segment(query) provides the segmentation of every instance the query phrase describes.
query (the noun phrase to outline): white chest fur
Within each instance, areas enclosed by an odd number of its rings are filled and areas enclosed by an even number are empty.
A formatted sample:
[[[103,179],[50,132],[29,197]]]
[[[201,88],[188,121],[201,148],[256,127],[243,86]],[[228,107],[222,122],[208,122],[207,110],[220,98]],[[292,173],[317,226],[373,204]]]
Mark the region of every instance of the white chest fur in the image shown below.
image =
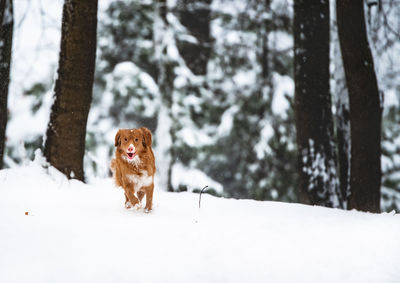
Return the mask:
[[[129,159],[124,155],[123,154],[122,159],[123,159],[129,163],[135,165],[135,166],[139,166],[141,163],[141,161],[138,155],[136,155],[133,159]]]
[[[141,171],[142,175],[134,175],[136,174],[128,175],[129,180],[134,184],[135,193],[136,192],[137,192],[143,187],[150,186],[153,182],[153,176],[148,176],[148,172],[144,170]]]

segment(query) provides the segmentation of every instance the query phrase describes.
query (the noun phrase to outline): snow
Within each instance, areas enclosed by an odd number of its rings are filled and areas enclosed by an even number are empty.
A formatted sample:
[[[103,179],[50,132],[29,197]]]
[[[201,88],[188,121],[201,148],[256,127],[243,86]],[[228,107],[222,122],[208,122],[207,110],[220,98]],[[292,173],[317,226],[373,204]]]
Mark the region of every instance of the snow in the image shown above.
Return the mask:
[[[36,99],[36,97],[28,96],[24,96],[22,100],[19,95],[15,96],[10,96],[9,101],[12,108],[12,113],[13,119],[10,119],[7,126],[8,130],[7,135],[7,143],[12,144],[17,144],[22,142],[31,140],[35,136],[45,133],[48,123],[50,115],[50,109],[54,99],[52,90],[43,95],[42,101],[43,105],[34,113],[30,110]],[[29,124],[29,127],[25,127],[26,124]]]
[[[43,159],[37,154],[37,159],[26,166],[0,170],[0,282],[337,282],[398,282],[400,257],[400,215],[392,213],[373,214],[293,204],[217,198],[207,195],[202,196],[201,209],[198,208],[198,195],[190,193],[166,193],[156,189],[154,199],[154,209],[149,215],[140,210],[125,210],[123,191],[114,187],[111,179],[97,179],[88,184],[68,179],[52,167],[42,168]]]
[[[10,80],[10,92],[8,98],[8,106],[10,113],[10,118],[7,127],[7,146],[11,147],[16,144],[23,144],[31,141],[45,133],[50,114],[50,107],[53,101],[53,87],[48,88],[42,99],[43,105],[36,113],[31,113],[30,109],[36,101],[31,95],[25,95],[25,91],[30,88],[36,83],[40,82],[52,87],[54,81],[53,77],[56,72],[60,40],[61,17],[63,0],[43,0],[41,1],[14,1],[14,31]],[[13,163],[12,158],[5,157],[7,166]],[[25,126],[29,123],[29,127]]]
[[[269,33],[268,40],[274,44],[274,48],[276,48],[276,50],[282,51],[287,50],[291,48],[293,48],[293,37],[286,33],[281,31],[275,31]]]
[[[237,11],[242,11],[246,10],[247,1],[237,1],[225,0],[221,0],[219,1],[212,1],[211,6],[211,10],[220,13],[228,14],[232,15],[236,15]]]
[[[302,153],[301,165],[303,172],[307,175],[308,181],[308,191],[313,192],[318,187],[318,183],[322,183],[325,184],[323,189],[317,192],[317,196],[325,201],[334,207],[341,207],[341,197],[340,192],[338,189],[338,182],[337,178],[336,165],[334,161],[328,157],[323,144],[316,144],[313,139],[308,139],[308,146],[302,149]]]
[[[17,95],[37,82],[48,81],[55,72],[57,63],[60,41],[61,20],[63,0],[42,0],[40,1],[14,1],[15,27],[13,42],[13,59],[12,64],[10,90],[11,96]]]
[[[168,114],[168,110],[162,103],[158,115],[158,125],[163,125],[156,128],[155,135],[155,141],[157,141],[157,144],[154,149],[154,154],[155,154],[158,166],[157,170],[156,183],[158,182],[160,187],[164,188],[168,188],[168,174],[169,165],[171,162],[171,156],[168,152],[172,144],[172,140],[171,138],[170,131],[172,124],[171,118]]]
[[[123,97],[134,96],[135,99],[130,99],[127,107],[135,110],[140,108],[141,104],[145,105],[142,115],[146,117],[151,117],[158,110],[159,106],[158,102],[159,90],[157,85],[151,77],[151,76],[144,72],[132,62],[123,62],[116,65],[112,74],[108,79],[106,92],[119,92]],[[112,94],[107,97],[109,99],[104,103],[107,105],[112,105]]]
[[[192,191],[195,189],[200,189],[206,186],[215,190],[217,193],[222,194],[223,192],[223,186],[219,183],[210,178],[203,172],[197,169],[190,169],[185,167],[181,164],[177,163],[173,167],[171,180],[173,187],[178,188],[182,185],[187,187],[188,191]]]
[[[128,77],[132,77],[139,76],[140,80],[149,91],[151,94],[155,95],[159,92],[157,84],[154,81],[147,73],[143,72],[132,62],[123,62],[118,64],[117,64],[114,69],[114,76],[118,78],[119,77],[123,78]],[[125,84],[131,84],[130,80]]]
[[[396,92],[394,89],[390,89],[384,93],[384,109],[387,109],[391,107],[399,107],[399,99],[397,95],[396,96]]]
[[[257,155],[257,158],[261,160],[261,159],[266,157],[264,156],[267,154],[271,154],[271,149],[268,143],[268,142],[273,135],[274,135],[274,131],[271,125],[271,124],[264,120],[261,124],[262,124],[261,135],[260,141],[255,145],[255,151]]]
[[[195,147],[210,145],[214,142],[215,142],[211,137],[203,132],[198,130],[192,123],[189,127],[185,127],[176,134],[176,136],[186,143],[188,146]]]
[[[256,76],[255,72],[249,71],[245,71],[247,72],[237,72],[237,74],[233,77],[233,81],[236,87],[242,88],[254,86],[256,83]]]
[[[217,135],[220,136],[228,136],[232,129],[233,125],[234,115],[236,115],[239,111],[240,110],[239,106],[235,105],[233,105],[233,106],[229,108],[222,114],[221,118],[221,122],[219,126],[218,125]]]
[[[273,78],[274,80],[274,84],[276,87],[273,100],[272,103],[272,109],[273,113],[282,117],[282,118],[286,118],[287,116],[287,110],[288,110],[290,106],[288,101],[289,100],[285,97],[288,96],[292,97],[294,92],[294,83],[292,79],[288,76],[282,76],[278,74],[274,74]]]

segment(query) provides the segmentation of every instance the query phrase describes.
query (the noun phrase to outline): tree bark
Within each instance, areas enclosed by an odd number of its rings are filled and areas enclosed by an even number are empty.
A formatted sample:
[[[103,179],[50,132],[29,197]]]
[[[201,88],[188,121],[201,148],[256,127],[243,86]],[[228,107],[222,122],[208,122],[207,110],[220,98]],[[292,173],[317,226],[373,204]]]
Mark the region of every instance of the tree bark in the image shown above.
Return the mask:
[[[5,148],[6,134],[6,129],[8,117],[8,106],[7,108],[9,86],[10,76],[11,54],[12,50],[13,28],[14,21],[13,20],[13,0],[0,0],[0,169],[4,168],[3,167],[3,161]]]
[[[330,32],[329,9],[329,1],[317,1],[295,0],[294,5],[294,33],[295,105],[295,117],[297,137],[300,190],[300,199],[303,203],[319,205],[330,207],[343,207],[343,201],[337,180],[336,165],[336,158],[333,134],[333,123],[329,82],[329,36]]]
[[[349,99],[346,82],[339,42],[335,12],[334,15],[334,24],[332,34],[333,55],[334,71],[333,77],[334,77],[335,90],[333,95],[336,108],[336,129],[337,137],[338,159],[338,163],[340,186],[341,192],[344,200],[345,208],[347,208],[347,200],[350,193],[350,159],[351,155],[350,151],[351,147],[350,128],[350,120]]]
[[[49,163],[71,178],[75,178],[84,181],[83,161],[85,146],[86,124],[92,96],[96,51],[97,8],[98,0],[65,0],[63,10],[61,48],[59,59],[58,76],[55,86],[55,100],[51,110],[50,120],[46,134],[45,155]]]
[[[261,76],[268,86],[272,84],[271,64],[268,38],[271,31],[271,21],[273,21],[269,18],[265,17],[265,18],[262,23],[261,33],[262,39],[262,43],[261,66],[262,70],[261,72]],[[265,8],[265,12],[272,17],[271,5],[271,1],[269,0],[265,0],[264,2]]]
[[[351,192],[348,204],[349,209],[356,209],[364,211],[376,212],[380,212],[380,196],[381,174],[380,158],[381,154],[380,139],[381,141],[381,124],[382,108],[373,61],[366,33],[364,9],[362,0],[337,0],[337,20],[340,43],[347,86],[349,95],[350,109],[351,137],[351,169],[350,186]]]
[[[162,166],[159,171],[161,186],[168,191],[173,191],[172,180],[172,169],[176,159],[176,151],[174,147],[176,143],[176,121],[174,121],[174,114],[172,109],[174,104],[174,93],[175,67],[176,63],[167,55],[168,44],[173,39],[169,38],[165,38],[172,35],[167,17],[169,12],[167,2],[167,0],[157,0],[157,15],[154,34],[156,49],[156,57],[158,61],[159,73],[158,80],[157,82],[160,90],[161,100],[162,101],[158,119],[157,139],[164,141],[158,148],[159,152],[159,162]]]
[[[180,22],[187,28],[189,32],[197,41],[196,43],[188,41],[178,41],[179,50],[187,65],[195,75],[205,75],[207,72],[207,65],[211,52],[210,23],[210,5],[212,0],[179,0],[177,4],[177,8]]]

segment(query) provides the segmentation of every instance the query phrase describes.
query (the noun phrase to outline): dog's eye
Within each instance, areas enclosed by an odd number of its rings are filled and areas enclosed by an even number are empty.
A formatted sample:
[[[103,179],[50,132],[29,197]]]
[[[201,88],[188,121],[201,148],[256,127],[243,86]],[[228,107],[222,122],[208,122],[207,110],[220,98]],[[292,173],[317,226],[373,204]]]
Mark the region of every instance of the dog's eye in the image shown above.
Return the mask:
[[[129,139],[125,138],[124,138],[125,142]]]
[[[135,141],[138,142],[138,138],[136,138]]]

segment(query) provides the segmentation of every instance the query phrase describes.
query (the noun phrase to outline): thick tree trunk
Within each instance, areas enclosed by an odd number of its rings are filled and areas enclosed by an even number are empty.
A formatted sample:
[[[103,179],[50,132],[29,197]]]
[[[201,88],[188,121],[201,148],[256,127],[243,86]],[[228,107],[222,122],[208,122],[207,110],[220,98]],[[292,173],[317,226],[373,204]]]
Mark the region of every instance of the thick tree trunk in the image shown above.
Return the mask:
[[[84,180],[83,160],[85,145],[86,124],[92,96],[96,50],[97,8],[98,0],[65,0],[63,11],[62,27],[61,48],[59,60],[58,75],[55,86],[55,100],[51,110],[50,120],[46,134],[45,155],[48,161],[55,167],[64,173],[70,178]]]
[[[197,40],[197,42],[183,41],[178,41],[179,50],[187,65],[195,75],[205,75],[207,71],[207,64],[210,56],[211,50],[210,25],[210,12],[211,10],[210,5],[212,0],[178,0],[177,4],[177,8],[180,22],[187,28],[189,33]]]
[[[3,167],[3,157],[5,149],[6,133],[6,128],[8,117],[8,110],[7,106],[10,75],[11,53],[12,48],[13,28],[13,0],[0,0],[0,169],[4,168]]]
[[[343,201],[337,181],[335,149],[333,135],[333,123],[329,82],[329,35],[330,31],[329,12],[329,1],[315,1],[295,0],[294,5],[294,40],[295,52],[294,56],[295,82],[295,115],[297,136],[300,188],[300,200],[304,203],[333,207],[343,207]]]
[[[380,158],[381,154],[380,140],[381,136],[381,123],[382,109],[373,60],[366,33],[364,9],[362,0],[337,0],[337,20],[341,50],[349,96],[350,108],[351,138],[351,173],[350,184],[351,194],[349,198],[348,208],[374,212],[380,212],[380,196],[381,174]]]

